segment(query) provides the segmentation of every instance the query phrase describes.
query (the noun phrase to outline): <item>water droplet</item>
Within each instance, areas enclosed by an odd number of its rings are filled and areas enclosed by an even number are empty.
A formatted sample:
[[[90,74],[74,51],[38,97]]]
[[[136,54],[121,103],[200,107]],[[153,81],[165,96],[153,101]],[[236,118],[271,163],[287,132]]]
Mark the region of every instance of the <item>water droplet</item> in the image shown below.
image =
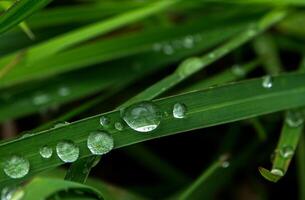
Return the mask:
[[[58,94],[61,96],[66,96],[70,95],[71,92],[69,87],[63,86],[64,87],[60,87],[58,90]]]
[[[232,73],[237,76],[240,77],[242,77],[246,75],[246,71],[239,65],[233,65],[231,69]]]
[[[294,152],[293,148],[290,146],[285,146],[281,148],[280,151],[280,155],[284,158],[291,158],[293,156]]]
[[[110,123],[110,120],[105,116],[102,116],[100,119],[100,124],[105,127],[106,125],[107,127]]]
[[[294,111],[288,111],[287,114],[285,121],[290,127],[294,127],[295,128],[301,126],[304,122],[304,118],[300,112]]]
[[[229,161],[225,161],[221,163],[221,167],[224,168],[228,168],[230,166],[230,162]]]
[[[70,163],[75,161],[78,159],[79,155],[79,149],[75,143],[69,140],[66,140],[59,142],[56,147],[56,151],[58,156],[62,161],[66,163]]]
[[[41,147],[39,151],[40,155],[44,158],[49,159],[47,158],[51,158],[51,157],[53,153],[53,152],[52,148],[47,145],[42,147]]]
[[[115,122],[114,126],[116,130],[121,131],[124,129],[124,125],[120,122]]]
[[[204,64],[200,58],[199,58],[193,57],[195,58],[189,58],[184,61],[177,69],[180,76],[183,77],[188,76],[192,74],[201,69]]]
[[[33,104],[35,105],[39,105],[37,106],[45,104],[50,101],[50,99],[48,95],[44,94],[37,94],[39,95],[34,96],[33,100]]]
[[[54,126],[54,128],[58,128],[66,126],[70,124],[69,122],[58,122],[60,123],[56,123]]]
[[[185,105],[180,103],[176,103],[173,108],[173,114],[174,118],[179,118],[177,119],[185,118],[185,116],[187,109]]]
[[[141,132],[148,132],[152,131],[158,127],[161,121],[161,113],[158,107],[158,106],[151,102],[142,102],[129,106],[128,108],[124,109],[122,113],[122,117],[129,127],[136,131]]]
[[[186,48],[192,48],[194,45],[194,38],[192,36],[188,36],[184,38],[183,42],[183,46]]]
[[[28,174],[30,168],[30,164],[28,160],[20,156],[14,155],[6,160],[4,163],[4,167],[3,169],[6,175],[14,179],[21,178]]]
[[[92,154],[97,155],[102,155],[107,153],[112,150],[114,146],[114,142],[112,137],[111,135],[104,132],[94,132],[90,134],[87,140],[87,145]]]
[[[263,77],[262,85],[263,87],[268,89],[272,87],[273,85],[272,81],[272,77],[268,75],[268,76]]]
[[[215,58],[216,54],[215,56],[215,53],[210,53],[209,52],[208,57],[211,59]]]
[[[271,170],[271,173],[278,176],[284,176],[284,172],[280,169],[275,168]]]
[[[174,49],[170,44],[166,44],[163,46],[163,50],[164,54],[168,55],[172,55],[174,53]]]
[[[22,188],[12,187],[4,187],[1,192],[1,200],[20,200],[22,199],[24,195],[24,190],[23,192]]]

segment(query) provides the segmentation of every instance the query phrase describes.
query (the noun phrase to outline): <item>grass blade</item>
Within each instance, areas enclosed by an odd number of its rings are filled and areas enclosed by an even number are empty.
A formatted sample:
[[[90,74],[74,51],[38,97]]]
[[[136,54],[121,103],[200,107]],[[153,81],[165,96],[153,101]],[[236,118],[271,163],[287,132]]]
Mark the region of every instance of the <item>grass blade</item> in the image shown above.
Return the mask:
[[[180,102],[185,104],[188,109],[187,114],[187,118],[183,119],[184,123],[174,118],[170,115],[162,120],[161,126],[152,134],[140,134],[126,127],[122,132],[115,129],[108,129],[115,141],[115,148],[119,148],[152,139],[175,134],[184,131],[223,124],[265,114],[293,108],[303,106],[305,101],[305,85],[304,87],[305,74],[299,74],[291,74],[274,77],[272,90],[262,87],[262,80],[261,78],[223,86],[201,91],[194,92],[162,99],[155,102],[163,112],[171,113],[173,104]],[[22,155],[28,159],[32,165],[31,170],[28,176],[34,175],[40,171],[58,166],[64,164],[55,155],[47,162],[39,157],[38,149],[47,143],[53,147],[60,141],[66,139],[73,140],[80,148],[81,153],[80,158],[92,156],[86,145],[86,141],[89,133],[101,128],[100,121],[100,117],[104,115],[110,118],[112,122],[121,121],[120,111],[114,111],[81,120],[59,128],[54,128],[40,132],[31,136],[10,141],[0,145],[0,156],[2,159],[0,164],[3,165],[4,159],[8,156],[6,152],[11,152],[11,154],[18,154]],[[1,184],[14,181],[6,176],[2,170],[0,173],[0,180]],[[25,150],[26,144],[30,144],[33,148]],[[283,98],[289,96],[289,99]],[[255,109],[251,109],[255,105]]]

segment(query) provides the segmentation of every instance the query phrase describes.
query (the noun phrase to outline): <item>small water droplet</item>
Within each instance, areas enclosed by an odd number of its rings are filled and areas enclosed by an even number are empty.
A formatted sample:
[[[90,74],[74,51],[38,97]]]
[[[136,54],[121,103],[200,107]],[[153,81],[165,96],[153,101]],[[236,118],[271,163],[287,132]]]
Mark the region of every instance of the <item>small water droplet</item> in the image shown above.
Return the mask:
[[[173,114],[174,118],[179,118],[177,119],[185,118],[186,113],[187,109],[185,105],[180,103],[175,103],[177,104],[174,104],[173,110]]]
[[[114,126],[116,130],[121,131],[124,129],[124,125],[120,122],[115,122]]]
[[[281,148],[280,151],[280,155],[284,158],[291,158],[293,156],[294,152],[293,148],[290,146],[285,146]]]
[[[178,72],[181,77],[190,76],[188,75],[192,74],[200,69],[204,64],[200,58],[195,57],[193,58],[189,58],[184,61],[178,68]]]
[[[21,178],[28,174],[30,168],[30,164],[28,160],[20,156],[15,155],[9,158],[4,162],[4,166],[3,171],[4,169],[5,174],[11,178],[16,179]]]
[[[58,90],[58,93],[59,95],[64,97],[65,96],[71,95],[70,94],[71,92],[69,87],[63,86],[64,87],[60,87]]]
[[[275,168],[271,170],[271,173],[278,176],[284,176],[284,172],[280,169]]]
[[[246,75],[246,71],[239,65],[233,65],[231,69],[232,73],[237,76],[240,77],[242,77]]]
[[[59,122],[55,124],[54,127],[54,128],[58,128],[66,126],[70,124],[69,122]]]
[[[46,145],[42,147],[41,147],[39,151],[40,155],[44,158],[47,159],[51,158],[51,157],[53,153],[53,151],[51,147],[47,145]]]
[[[295,111],[288,111],[287,114],[285,121],[290,127],[294,127],[295,128],[301,126],[304,122],[304,116],[303,118],[302,113]]]
[[[122,115],[123,120],[126,122],[129,127],[136,131],[141,132],[148,132],[152,131],[158,127],[161,121],[162,114],[161,113],[157,105],[151,102],[149,102],[145,101],[145,102],[136,103],[136,104],[130,106],[123,110]]]
[[[194,38],[192,36],[188,36],[184,38],[183,42],[183,46],[186,48],[193,48],[194,44]]]
[[[58,156],[62,161],[66,163],[70,163],[75,161],[78,159],[79,155],[79,149],[77,145],[72,141],[68,140],[64,140],[64,141],[59,142],[56,147],[56,151]]]
[[[105,127],[105,126],[109,126],[110,122],[109,118],[105,117],[107,116],[102,116],[100,119],[100,124]]]
[[[1,192],[1,200],[20,200],[22,199],[24,195],[24,190],[23,192],[22,188],[12,187],[4,187]]]
[[[221,167],[224,168],[228,168],[230,166],[230,162],[228,161],[224,161],[221,163]]]
[[[174,53],[174,49],[170,44],[166,44],[163,46],[163,50],[164,54],[168,55],[172,55]]]
[[[87,140],[87,146],[93,155],[102,155],[107,153],[112,150],[114,146],[114,142],[112,137],[111,135],[104,132],[92,132],[89,136]]]
[[[272,81],[272,77],[268,75],[268,76],[263,77],[262,85],[263,87],[269,89],[270,87],[271,89],[273,85]]]
[[[34,96],[33,100],[33,104],[38,106],[41,105],[45,104],[50,101],[50,97],[48,95],[44,94],[36,94],[38,95]]]

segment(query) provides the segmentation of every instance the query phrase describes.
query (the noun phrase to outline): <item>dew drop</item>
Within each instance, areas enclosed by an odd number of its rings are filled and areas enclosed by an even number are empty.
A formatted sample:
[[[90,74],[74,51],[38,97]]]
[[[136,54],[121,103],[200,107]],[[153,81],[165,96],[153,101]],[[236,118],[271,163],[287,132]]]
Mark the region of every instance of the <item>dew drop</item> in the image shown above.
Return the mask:
[[[71,95],[70,94],[71,92],[69,87],[63,86],[64,87],[60,87],[58,90],[58,93],[59,95],[64,97],[65,96]]]
[[[120,122],[115,122],[114,126],[116,130],[121,131],[125,128],[124,127],[122,123]]]
[[[241,77],[245,76],[246,72],[240,65],[233,65],[231,69],[232,73],[237,76],[240,77]]]
[[[20,200],[22,199],[24,195],[24,190],[23,192],[22,188],[10,187],[4,187],[1,192],[1,200]]]
[[[60,123],[56,123],[54,126],[54,128],[58,128],[66,126],[70,124],[69,122],[58,122]]]
[[[16,179],[21,178],[28,174],[30,168],[30,164],[28,160],[20,156],[15,155],[9,158],[4,162],[4,166],[3,171],[4,169],[5,174],[11,178]]]
[[[262,85],[263,87],[268,89],[272,87],[273,85],[272,81],[272,77],[268,75],[268,76],[263,77]]]
[[[110,121],[107,117],[103,116],[100,118],[100,124],[105,127],[106,125],[107,127],[110,123]]]
[[[136,103],[136,104],[130,106],[123,110],[122,115],[123,120],[126,122],[129,127],[136,131],[141,132],[148,132],[152,131],[158,127],[161,121],[162,114],[161,113],[157,105],[151,102],[149,102],[145,101],[145,102]]]
[[[166,44],[163,46],[163,50],[164,54],[168,55],[172,55],[174,53],[174,49],[170,44]]]
[[[183,42],[183,46],[186,48],[192,48],[194,45],[194,38],[192,36],[188,36],[184,38]]]
[[[48,95],[44,94],[39,94],[35,96],[34,96],[33,100],[33,104],[38,106],[41,105],[45,104],[50,101],[50,99]]]
[[[216,55],[214,53],[210,53],[209,52],[208,57],[211,59],[215,58]]]
[[[301,113],[296,111],[288,111],[287,114],[285,121],[290,127],[294,127],[295,128],[300,126],[304,123],[304,119]]]
[[[230,166],[230,162],[228,161],[224,161],[221,163],[221,167],[224,168],[228,168]]]
[[[185,105],[180,103],[175,103],[177,104],[174,104],[173,110],[173,114],[174,118],[179,118],[177,119],[185,118],[186,113],[187,109]]]
[[[188,75],[192,74],[200,69],[201,69],[202,65],[204,64],[200,58],[199,58],[193,57],[195,58],[189,58],[187,59],[183,62],[182,63],[177,70],[178,70],[179,75],[182,77],[188,76]]]
[[[290,146],[286,146],[282,147],[280,151],[280,155],[284,158],[291,158],[293,156],[294,152],[293,148]]]
[[[79,155],[79,149],[75,143],[69,140],[66,140],[59,142],[56,147],[56,152],[58,156],[62,161],[66,163],[70,163],[75,161],[78,159]]]
[[[51,157],[53,153],[53,151],[51,147],[47,145],[46,145],[42,147],[41,147],[39,151],[39,152],[41,156],[42,157],[46,159],[52,158]]]
[[[271,170],[271,173],[278,176],[284,176],[284,172],[280,169],[275,168]]]
[[[103,132],[92,132],[88,137],[87,142],[87,146],[93,155],[101,155],[105,154],[109,152],[113,149],[114,145],[114,142],[112,136],[107,133]]]

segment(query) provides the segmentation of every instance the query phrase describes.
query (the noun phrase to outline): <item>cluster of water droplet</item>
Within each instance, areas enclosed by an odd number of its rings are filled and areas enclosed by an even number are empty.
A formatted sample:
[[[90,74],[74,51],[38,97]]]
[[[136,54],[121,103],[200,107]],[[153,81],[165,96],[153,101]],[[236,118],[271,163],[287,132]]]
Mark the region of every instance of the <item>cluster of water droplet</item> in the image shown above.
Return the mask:
[[[159,43],[154,44],[153,46],[153,50],[158,52],[162,52],[166,55],[171,55],[175,53],[175,51],[182,49],[189,49],[193,48],[196,44],[197,43],[202,40],[202,38],[200,34],[196,34],[192,35],[189,35],[179,39],[171,41]]]

